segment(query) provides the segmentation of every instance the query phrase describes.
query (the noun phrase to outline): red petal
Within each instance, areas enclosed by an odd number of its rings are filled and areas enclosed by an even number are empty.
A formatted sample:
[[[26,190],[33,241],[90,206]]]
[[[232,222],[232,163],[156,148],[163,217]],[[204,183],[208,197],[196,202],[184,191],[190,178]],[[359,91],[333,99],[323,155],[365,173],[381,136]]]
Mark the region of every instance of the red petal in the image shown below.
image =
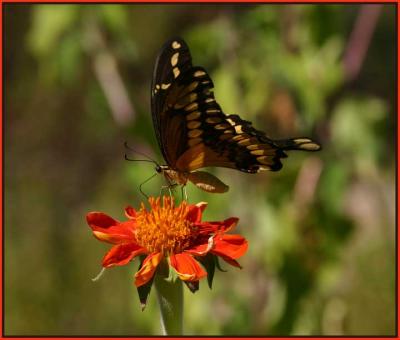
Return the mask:
[[[136,218],[136,211],[133,207],[129,206],[128,205],[125,209],[125,214],[129,219],[133,219]]]
[[[117,245],[111,248],[111,249],[105,256],[102,263],[103,267],[110,267],[116,265],[121,266],[126,264],[138,255],[145,253],[145,249],[136,244],[133,243],[129,244],[125,244]]]
[[[206,276],[207,274],[206,272],[194,258],[188,254],[183,253],[170,256],[170,263],[177,273],[180,279],[186,281],[197,281]]]
[[[201,221],[202,213],[205,209],[206,203],[205,206],[201,205],[202,206],[193,205],[189,205],[189,210],[187,214],[186,219],[194,223],[198,223]]]
[[[87,222],[92,229],[95,228],[109,228],[109,227],[117,225],[119,222],[114,219],[111,217],[103,213],[99,212],[91,212],[86,215]]]
[[[223,227],[220,229],[223,230],[225,232],[229,231],[234,228],[237,224],[240,218],[232,217],[223,221]]]
[[[201,244],[185,250],[185,253],[187,253],[198,256],[202,256],[206,255],[209,251],[210,250],[208,244]]]
[[[141,269],[135,274],[135,285],[138,287],[143,285],[150,281],[153,276],[156,269],[163,257],[163,253],[154,253],[148,256],[147,256],[145,260],[143,261]]]
[[[205,234],[214,234],[218,232],[223,233],[224,233],[230,230],[236,226],[239,220],[239,219],[235,217],[231,217],[223,221],[219,221],[205,222],[199,223],[198,226],[200,229],[200,234],[204,235]]]
[[[203,213],[206,208],[208,204],[207,202],[200,202],[195,205],[200,208]]]
[[[115,220],[109,216],[103,213],[97,212],[92,212],[87,215],[87,222],[91,228],[95,237],[100,240],[114,244],[126,243],[128,242],[130,243],[135,242],[135,239],[133,231],[135,227],[134,221],[130,220],[122,223]]]
[[[227,257],[221,256],[223,260],[232,265],[233,266],[237,267],[241,269],[242,269],[241,265],[235,260]]]
[[[195,245],[194,246],[190,248],[185,250],[185,253],[188,253],[193,255],[202,256],[206,255],[214,246],[214,238],[215,237],[211,236],[207,239],[209,240],[203,240],[208,242]]]
[[[215,244],[211,252],[217,255],[222,257],[226,257],[232,259],[236,259],[242,256],[246,252],[248,247],[248,243],[246,239],[239,235],[220,235],[215,237]]]

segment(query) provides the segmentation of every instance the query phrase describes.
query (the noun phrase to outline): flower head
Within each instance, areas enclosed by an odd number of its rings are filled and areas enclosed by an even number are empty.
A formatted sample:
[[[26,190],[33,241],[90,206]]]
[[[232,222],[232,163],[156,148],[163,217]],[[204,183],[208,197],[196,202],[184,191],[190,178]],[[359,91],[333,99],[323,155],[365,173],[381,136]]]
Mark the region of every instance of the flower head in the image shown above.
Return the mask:
[[[192,206],[185,201],[176,206],[172,198],[164,196],[161,205],[161,198],[149,198],[150,207],[148,211],[142,202],[141,208],[137,211],[131,207],[125,208],[126,221],[120,222],[101,212],[92,212],[87,215],[87,221],[97,239],[110,243],[114,245],[103,258],[102,264],[105,268],[124,265],[139,255],[143,255],[140,269],[135,275],[135,286],[140,287],[151,281],[159,264],[163,261],[167,261],[182,281],[195,283],[208,275],[201,263],[210,270],[205,261],[211,255],[220,257],[233,266],[240,267],[236,259],[242,256],[247,250],[247,240],[239,235],[225,234],[237,224],[238,218],[229,218],[223,221],[207,222],[201,222],[202,213],[208,204],[202,202]]]

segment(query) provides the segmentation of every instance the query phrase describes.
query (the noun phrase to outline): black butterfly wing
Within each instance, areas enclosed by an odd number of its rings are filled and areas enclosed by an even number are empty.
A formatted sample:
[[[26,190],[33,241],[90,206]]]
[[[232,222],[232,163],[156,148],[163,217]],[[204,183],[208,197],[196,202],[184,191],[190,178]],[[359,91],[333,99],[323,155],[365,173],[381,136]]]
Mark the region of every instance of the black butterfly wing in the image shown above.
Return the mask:
[[[153,123],[158,143],[164,158],[168,165],[174,166],[178,157],[183,151],[186,138],[183,125],[185,118],[180,111],[174,109],[175,104],[179,98],[179,94],[182,90],[181,80],[184,74],[192,68],[191,57],[189,50],[185,42],[180,38],[173,38],[166,42],[162,48],[160,53],[156,60],[151,87],[151,106]]]
[[[277,171],[282,168],[281,158],[287,158],[285,151],[293,150],[314,151],[318,151],[320,148],[319,144],[306,137],[296,138],[281,140],[273,140],[267,137],[265,133],[254,128],[251,123],[242,119],[237,115],[226,115],[218,110],[206,110],[197,120],[202,123],[196,128],[202,131],[201,136],[196,138],[189,138],[189,142],[190,146],[187,150],[179,159],[176,167],[182,171],[192,171],[202,167],[214,166],[231,168],[250,173],[256,173],[263,170]],[[187,135],[190,135],[190,129]]]
[[[287,157],[284,151],[289,150],[297,150],[314,151],[319,150],[320,146],[308,138],[298,138],[276,141],[269,138],[261,131],[255,129],[250,122],[246,121],[235,115],[225,115],[216,101],[212,90],[213,84],[207,72],[202,67],[193,67],[189,50],[184,41],[179,38],[173,38],[165,44],[157,60],[153,78],[152,93],[152,108],[153,120],[158,140],[165,159],[170,166],[179,171],[189,172],[200,168],[212,166],[231,168],[250,173],[254,173],[263,170],[277,171],[282,167],[281,158]]]

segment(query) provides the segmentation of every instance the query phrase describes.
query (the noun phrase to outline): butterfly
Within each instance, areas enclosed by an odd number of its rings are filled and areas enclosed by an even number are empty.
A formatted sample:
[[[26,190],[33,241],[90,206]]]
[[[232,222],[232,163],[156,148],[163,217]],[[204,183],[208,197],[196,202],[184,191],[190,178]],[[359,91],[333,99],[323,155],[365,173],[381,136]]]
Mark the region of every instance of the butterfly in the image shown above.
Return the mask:
[[[188,47],[183,39],[176,37],[167,41],[161,49],[155,64],[151,88],[151,107],[153,123],[158,143],[166,164],[157,166],[157,172],[162,173],[170,184],[177,184],[185,186],[189,180],[201,189],[213,193],[220,193],[228,191],[229,187],[216,177],[208,172],[197,170],[206,167],[218,167],[231,168],[247,173],[257,173],[264,170],[277,171],[282,167],[281,158],[287,157],[285,151],[292,150],[317,151],[321,148],[319,144],[309,138],[295,138],[280,140],[271,139],[263,132],[254,128],[251,122],[242,119],[237,115],[225,115],[214,97],[212,80],[204,68],[192,65],[192,58]]]

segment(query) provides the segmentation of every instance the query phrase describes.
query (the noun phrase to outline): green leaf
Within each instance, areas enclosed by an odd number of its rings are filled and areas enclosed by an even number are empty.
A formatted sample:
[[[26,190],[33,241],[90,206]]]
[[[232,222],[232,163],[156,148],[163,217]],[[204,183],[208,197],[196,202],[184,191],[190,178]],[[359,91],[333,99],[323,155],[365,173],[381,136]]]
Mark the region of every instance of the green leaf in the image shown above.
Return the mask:
[[[223,272],[227,272],[227,270],[222,269],[220,264],[219,262],[219,258],[217,256],[213,255],[215,260],[215,264],[218,270],[222,271]]]
[[[28,43],[30,48],[34,55],[38,57],[52,55],[60,45],[60,41],[63,35],[75,27],[76,20],[79,16],[79,6],[69,4],[67,5],[47,5],[41,5],[33,7],[32,22],[32,28],[28,36]]]
[[[214,276],[216,263],[216,256],[210,253],[205,256],[200,258],[200,261],[205,268],[207,272],[207,279],[209,288],[212,289],[212,284]]]
[[[199,290],[199,281],[189,282],[191,281],[184,281],[184,282],[191,292],[194,293],[198,290]]]
[[[151,290],[151,288],[153,284],[154,276],[149,282],[144,285],[137,287],[137,291],[138,293],[142,311],[144,311],[145,308],[147,304],[147,300]]]
[[[152,284],[153,286],[154,277],[153,275],[153,278],[148,282],[146,284],[136,288],[138,293],[142,311],[144,311],[145,308],[147,304],[147,300],[151,290]],[[145,257],[142,257],[141,260],[139,267],[139,270],[141,267]]]
[[[103,19],[103,23],[111,30],[115,32],[120,34],[127,31],[129,26],[129,22],[128,13],[125,7],[121,5],[113,5],[107,4],[105,5],[100,5],[99,9],[100,9],[99,17]]]

